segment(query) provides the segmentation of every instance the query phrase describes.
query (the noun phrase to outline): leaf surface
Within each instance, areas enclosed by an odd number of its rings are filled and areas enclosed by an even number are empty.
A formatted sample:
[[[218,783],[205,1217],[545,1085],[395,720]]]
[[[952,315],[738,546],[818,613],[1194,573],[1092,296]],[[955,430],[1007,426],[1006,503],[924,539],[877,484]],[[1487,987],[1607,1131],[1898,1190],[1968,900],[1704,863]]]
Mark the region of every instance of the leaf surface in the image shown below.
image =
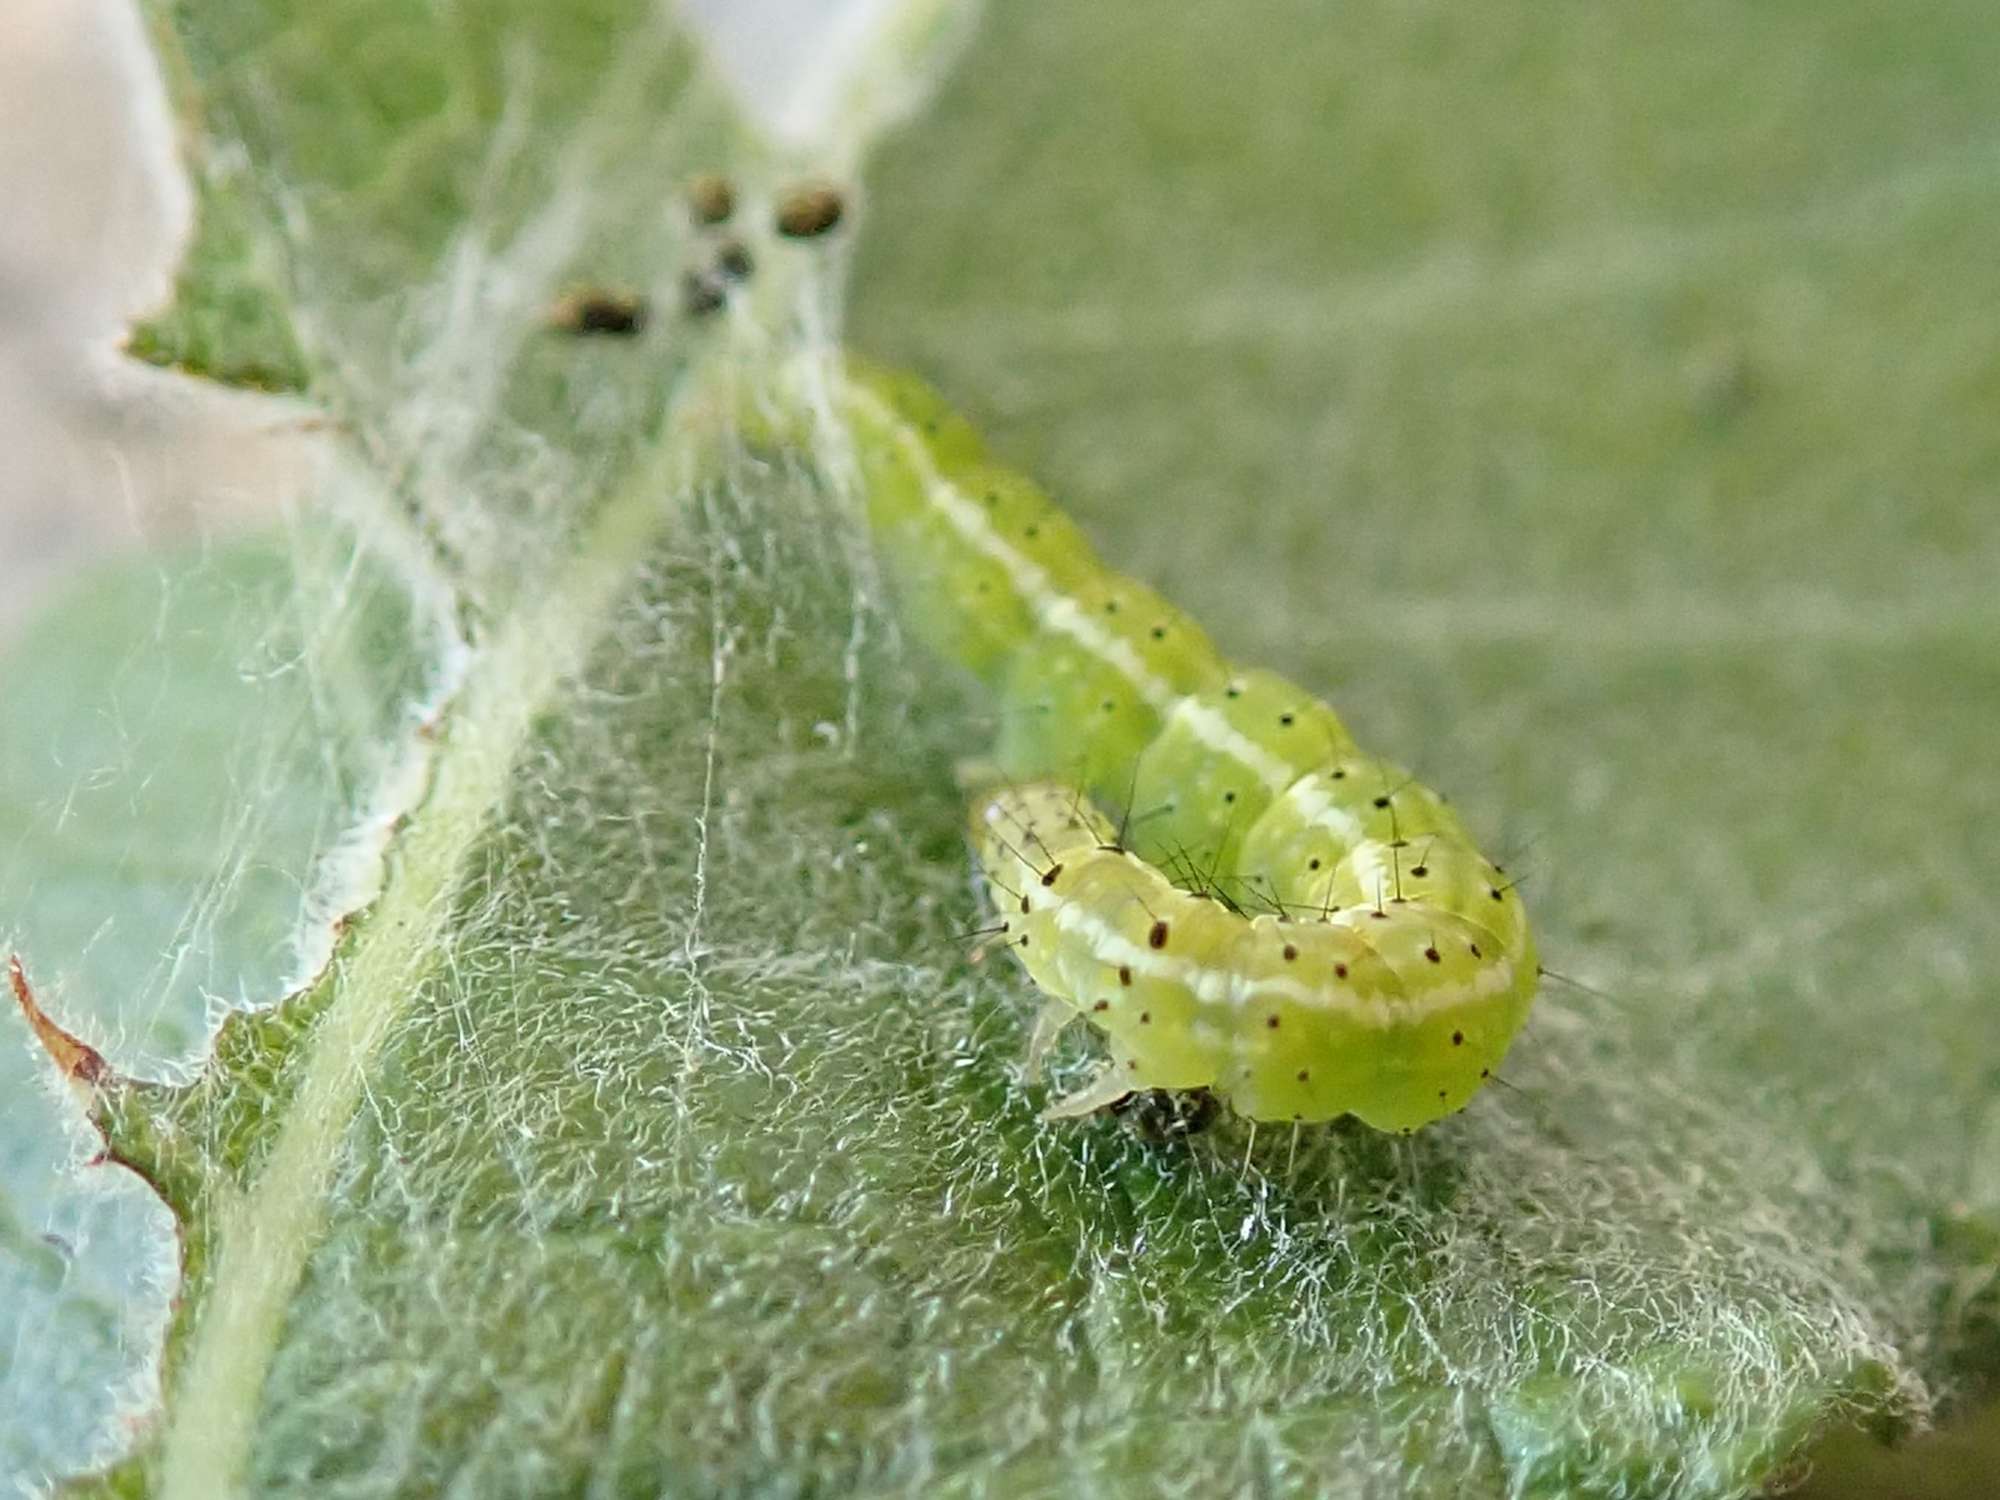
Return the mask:
[[[1077,511],[1108,554],[1198,613],[1228,649],[1324,691],[1374,747],[1415,765],[1526,873],[1548,961],[1592,988],[1549,987],[1499,1089],[1409,1142],[1342,1128],[1154,1147],[1111,1119],[1044,1127],[1016,1069],[1033,1000],[1002,965],[974,966],[953,766],[991,726],[887,619],[829,453],[795,465],[697,449],[684,417],[779,339],[821,343],[838,324],[844,247],[767,244],[741,313],[701,324],[671,314],[675,277],[703,254],[670,201],[688,171],[720,165],[756,192],[775,170],[649,7],[183,4],[166,19],[244,237],[191,261],[173,318],[213,333],[213,374],[295,357],[343,452],[322,505],[277,542],[162,561],[82,590],[5,663],[10,704],[45,705],[9,769],[8,920],[51,1014],[88,1030],[122,1074],[93,1108],[181,1217],[186,1283],[166,1352],[164,1405],[108,1488],[163,1493],[891,1492],[1744,1494],[1819,1427],[1849,1416],[1908,1422],[1992,1359],[1990,1151],[2000,1084],[1988,1017],[1991,788],[1971,773],[1995,721],[1991,404],[2000,370],[1973,330],[1998,288],[1986,241],[2000,156],[1978,136],[1992,43],[1969,5],[1885,36],[1825,8],[1484,17],[1269,3],[1161,25],[1138,5],[995,9],[946,98],[871,174],[849,337],[925,370]],[[560,340],[539,327],[545,301],[571,279],[643,285],[667,312],[641,344]],[[133,1347],[117,1292],[64,1284],[28,1208],[0,1238],[0,1272]],[[185,1082],[126,1082],[194,1042],[207,1003],[252,1001]]]

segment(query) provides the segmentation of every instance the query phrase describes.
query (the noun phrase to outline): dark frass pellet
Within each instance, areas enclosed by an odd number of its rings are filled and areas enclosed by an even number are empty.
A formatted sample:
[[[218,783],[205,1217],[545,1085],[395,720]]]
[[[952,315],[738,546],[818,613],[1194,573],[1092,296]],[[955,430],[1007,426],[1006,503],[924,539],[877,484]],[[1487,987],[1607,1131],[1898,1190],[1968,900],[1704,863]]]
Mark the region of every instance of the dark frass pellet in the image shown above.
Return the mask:
[[[711,226],[726,223],[735,211],[735,191],[728,179],[717,173],[703,173],[691,179],[685,192],[689,215],[698,226]]]
[[[710,271],[689,271],[681,278],[681,301],[683,310],[689,317],[704,317],[714,314],[728,304],[729,284],[716,272]]]
[[[754,261],[747,247],[741,241],[732,239],[719,246],[715,260],[715,270],[727,280],[738,283],[748,280],[754,269]]]
[[[789,188],[779,198],[775,221],[776,231],[784,237],[798,239],[814,238],[828,233],[840,223],[845,210],[845,200],[838,188],[822,183],[802,183]]]
[[[551,328],[572,334],[630,336],[643,331],[650,315],[649,305],[644,295],[620,289],[588,287],[572,290],[561,297],[550,307],[546,320]]]

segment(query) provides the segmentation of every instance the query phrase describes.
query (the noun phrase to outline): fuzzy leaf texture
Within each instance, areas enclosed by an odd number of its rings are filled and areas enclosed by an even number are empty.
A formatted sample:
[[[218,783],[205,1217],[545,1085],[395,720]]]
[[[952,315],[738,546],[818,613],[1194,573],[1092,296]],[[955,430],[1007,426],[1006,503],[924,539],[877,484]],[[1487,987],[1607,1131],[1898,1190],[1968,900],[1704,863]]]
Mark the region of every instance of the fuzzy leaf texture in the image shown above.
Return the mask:
[[[1463,11],[1262,1],[1161,20],[1144,4],[998,6],[924,118],[869,161],[865,219],[825,246],[768,242],[740,307],[618,343],[547,336],[537,311],[572,278],[672,289],[701,248],[672,207],[673,184],[719,166],[755,197],[795,166],[749,132],[654,6],[177,3],[162,43],[197,137],[204,220],[176,303],[138,347],[221,378],[302,390],[333,431],[323,493],[280,532],[90,579],[1,658],[0,920],[50,1011],[119,1070],[85,1105],[175,1211],[184,1265],[160,1264],[168,1229],[126,1173],[85,1212],[47,1181],[0,1214],[0,1389],[71,1393],[11,1402],[0,1462],[32,1478],[94,1441],[127,1456],[82,1489],[127,1494],[1283,1493],[1732,1496],[1764,1488],[1829,1424],[1919,1424],[1995,1368],[2000,1060],[1992,1029],[1995,786],[1982,768],[2000,710],[1993,306],[2000,154],[1986,117],[1997,42],[1970,2],[1885,22],[1858,5]],[[954,766],[993,726],[885,613],[834,450],[778,463],[708,440],[698,419],[772,351],[840,340],[924,370],[1081,519],[1106,557],[1186,605],[1226,648],[1328,695],[1363,738],[1453,793],[1485,845],[1525,873],[1546,961],[1591,989],[1548,985],[1497,1089],[1407,1142],[1340,1127],[1152,1144],[1116,1119],[1044,1126],[1017,1069],[1034,997],[1004,965],[975,965]],[[154,1411],[139,1275],[180,1282]],[[51,1094],[15,1091],[6,1148],[77,1125]],[[122,1428],[87,1384],[123,1359],[136,1413]]]

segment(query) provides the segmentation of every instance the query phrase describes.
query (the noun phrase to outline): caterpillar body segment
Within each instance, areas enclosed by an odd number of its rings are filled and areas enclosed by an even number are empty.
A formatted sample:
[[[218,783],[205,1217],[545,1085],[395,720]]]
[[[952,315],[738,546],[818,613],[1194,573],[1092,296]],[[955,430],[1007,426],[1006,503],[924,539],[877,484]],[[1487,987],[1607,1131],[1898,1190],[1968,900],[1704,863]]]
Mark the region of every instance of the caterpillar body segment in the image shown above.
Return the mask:
[[[1227,666],[1199,625],[1151,590],[1132,580],[1103,571],[1039,601],[1036,630],[1017,646],[1001,692],[1002,712],[994,758],[1002,774],[1019,779],[1057,777],[1072,781],[1106,804],[1126,803],[1139,754],[1159,736],[1171,711],[1191,695],[1213,690],[1227,678]]]
[[[904,377],[864,367],[838,390],[838,409],[848,426],[868,521],[908,626],[942,655],[967,669],[993,691],[1002,692],[1023,640],[1040,628],[1039,605],[1108,575],[1078,529],[1030,479],[986,463],[978,437],[927,388]]]
[[[1131,841],[1137,853],[1155,863],[1172,867],[1198,860],[1200,869],[1240,875],[1243,840],[1272,803],[1309,771],[1354,750],[1348,731],[1331,709],[1273,672],[1238,668],[1217,687],[1180,698],[1167,713],[1158,733],[1139,750],[1129,783],[1114,800],[1131,804]]]
[[[1453,810],[1435,793],[1392,764],[1351,751],[1289,783],[1246,831],[1234,863],[1237,875],[1282,908],[1323,907],[1329,901],[1352,905],[1352,895],[1334,893],[1334,876],[1348,852],[1365,840],[1392,851],[1384,893],[1391,898],[1403,893],[1403,875],[1430,866],[1457,869],[1467,854],[1478,860],[1469,835]]]
[[[978,867],[1006,924],[1005,940],[1057,1012],[1063,1007],[1106,1034],[1111,1058],[1092,1085],[1049,1111],[1058,1116],[1111,1103],[1133,1090],[1209,1088],[1251,1120],[1319,1121],[1350,1113],[1383,1130],[1410,1130],[1463,1106],[1500,1062],[1531,1001],[1536,974],[1531,942],[1508,948],[1500,934],[1456,912],[1415,901],[1356,906],[1328,916],[1240,915],[1221,902],[1177,888],[1156,867],[1113,844],[1109,822],[1066,785],[1041,782],[995,788],[974,800],[970,833]],[[1364,841],[1349,856],[1356,863],[1379,859],[1378,845]],[[1054,1028],[1045,1021],[1037,1033],[1044,1048]]]
[[[868,422],[876,428],[878,436],[900,438],[904,433],[922,445],[927,465],[947,474],[962,466],[979,463],[985,459],[985,445],[978,432],[927,383],[914,376],[851,354],[842,361],[838,394],[848,420]]]

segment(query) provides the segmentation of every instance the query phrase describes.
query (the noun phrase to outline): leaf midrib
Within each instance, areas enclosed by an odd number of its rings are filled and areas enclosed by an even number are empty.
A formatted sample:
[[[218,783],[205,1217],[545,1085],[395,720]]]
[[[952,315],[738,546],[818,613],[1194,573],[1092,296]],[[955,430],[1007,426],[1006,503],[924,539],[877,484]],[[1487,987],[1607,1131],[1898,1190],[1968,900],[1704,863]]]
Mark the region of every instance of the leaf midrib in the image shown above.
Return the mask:
[[[715,379],[713,361],[690,376],[660,445],[605,504],[572,558],[475,660],[443,731],[428,799],[409,827],[379,899],[330,976],[331,998],[296,1062],[299,1085],[260,1174],[246,1192],[214,1187],[214,1261],[161,1444],[160,1493],[166,1500],[209,1500],[238,1489],[246,1465],[258,1404],[290,1296],[327,1220],[328,1185],[373,1061],[440,951],[450,900],[471,852],[502,806],[512,768],[538,719],[610,624],[638,557],[677,513],[669,499],[693,478],[686,413],[698,410]]]

